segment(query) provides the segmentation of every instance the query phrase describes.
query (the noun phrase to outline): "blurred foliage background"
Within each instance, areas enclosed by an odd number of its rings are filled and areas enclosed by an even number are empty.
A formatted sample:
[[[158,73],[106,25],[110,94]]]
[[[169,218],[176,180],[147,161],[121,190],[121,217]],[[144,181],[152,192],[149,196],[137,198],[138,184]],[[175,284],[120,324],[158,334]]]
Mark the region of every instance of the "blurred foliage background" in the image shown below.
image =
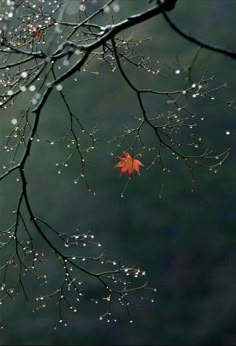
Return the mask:
[[[120,195],[126,182],[113,167],[116,161],[109,153],[113,148],[102,141],[89,156],[87,175],[97,196],[90,195],[83,183],[73,184],[78,168],[75,162],[58,176],[55,163],[64,159],[68,149],[62,144],[51,145],[42,143],[34,148],[28,169],[29,186],[35,210],[61,229],[73,228],[78,222],[83,231],[91,229],[102,243],[107,255],[138,266],[146,271],[151,286],[157,288],[155,303],[133,311],[134,324],[130,324],[125,312],[120,315],[117,323],[109,324],[99,320],[99,307],[84,301],[76,314],[67,315],[68,327],[52,330],[57,319],[55,304],[49,305],[46,310],[32,314],[32,309],[22,296],[1,306],[0,317],[7,327],[0,331],[0,345],[24,345],[125,344],[214,344],[223,345],[236,343],[236,278],[235,274],[236,262],[236,226],[235,205],[236,181],[235,170],[236,164],[235,135],[226,136],[225,131],[234,131],[236,126],[235,109],[217,101],[206,102],[201,100],[195,106],[205,117],[198,130],[210,147],[220,151],[232,146],[232,153],[217,174],[200,168],[195,175],[197,179],[195,193],[191,193],[191,180],[185,166],[180,162],[172,162],[172,174],[162,175],[156,166],[149,170],[143,169],[140,177],[134,177],[122,199]],[[98,125],[100,138],[108,138],[129,126],[130,114],[137,112],[137,104],[134,96],[117,72],[111,73],[105,69],[98,75],[87,72],[80,75],[77,83],[72,79],[64,84],[63,90],[69,98],[72,108],[78,113],[87,128]],[[138,85],[145,86],[153,85],[161,91],[184,83],[183,70],[190,62],[196,51],[196,47],[181,38],[169,28],[162,18],[158,17],[140,25],[132,31],[138,39],[152,37],[139,48],[144,54],[160,61],[160,75],[151,76],[126,68],[127,73]],[[201,0],[197,1],[179,0],[171,16],[180,27],[202,39],[231,49],[235,48],[236,1],[232,0]],[[235,98],[236,62],[216,53],[201,50],[193,72],[196,79],[206,72],[210,75],[215,75],[214,83],[219,86],[227,81],[229,88],[219,91],[219,98],[227,101]],[[63,109],[56,93],[45,106],[40,131],[42,137],[52,139],[61,135],[63,126]],[[0,187],[0,206],[1,224],[7,225],[11,216],[12,205],[17,189],[13,178],[5,185]],[[0,142],[11,126],[11,119],[19,115],[24,105],[19,104],[0,115]],[[144,0],[120,0],[122,14],[126,15],[143,6]],[[148,106],[157,112],[161,111],[164,102],[160,97],[160,104],[155,98]],[[56,283],[59,274],[48,262],[48,271]],[[96,292],[99,288],[91,283],[87,290]],[[159,196],[163,180],[165,184],[161,199]],[[142,161],[146,166],[147,160],[144,154]],[[177,67],[181,72],[178,76],[175,72]]]

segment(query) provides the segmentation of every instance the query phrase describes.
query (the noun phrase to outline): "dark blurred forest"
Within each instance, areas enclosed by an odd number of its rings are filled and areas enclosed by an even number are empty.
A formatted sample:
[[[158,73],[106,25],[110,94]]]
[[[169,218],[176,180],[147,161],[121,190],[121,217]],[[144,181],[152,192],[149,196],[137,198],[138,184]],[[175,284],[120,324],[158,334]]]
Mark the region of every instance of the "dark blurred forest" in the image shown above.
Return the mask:
[[[148,158],[142,157],[143,167],[140,176],[134,175],[122,199],[121,194],[127,179],[119,176],[119,171],[113,168],[117,160],[110,153],[113,144],[98,143],[97,150],[90,154],[87,174],[97,195],[89,194],[85,185],[73,183],[77,167],[76,162],[58,176],[55,163],[62,160],[68,150],[61,144],[50,146],[46,143],[34,148],[30,161],[31,167],[28,185],[37,213],[63,228],[72,227],[78,222],[83,230],[91,229],[102,244],[107,255],[138,266],[145,270],[151,287],[156,287],[155,302],[132,310],[133,323],[129,323],[125,311],[120,314],[115,324],[99,320],[99,307],[83,300],[76,314],[68,314],[68,326],[53,329],[55,322],[55,307],[53,303],[44,310],[32,314],[32,308],[22,295],[1,305],[0,316],[6,325],[0,332],[0,345],[69,345],[84,344],[139,345],[143,344],[172,345],[187,344],[236,345],[236,216],[235,212],[236,180],[235,170],[236,166],[235,107],[229,107],[223,102],[199,99],[194,106],[204,117],[197,130],[211,148],[221,152],[231,147],[230,155],[217,172],[200,168],[195,171],[196,178],[195,191],[191,192],[191,179],[185,165],[179,161],[167,158],[167,163],[172,168],[172,172],[163,174],[155,168],[147,170]],[[137,111],[137,102],[132,92],[124,83],[118,71],[112,73],[103,68],[99,74],[81,72],[79,83],[73,77],[65,82],[63,89],[68,93],[71,106],[79,111],[88,126],[98,126],[101,136],[108,139],[114,128],[121,131],[130,126],[130,115]],[[191,63],[198,47],[183,39],[169,27],[162,17],[158,16],[129,30],[139,40],[147,38],[138,48],[143,54],[159,61],[160,73],[154,76],[126,67],[126,71],[131,79],[144,87],[151,85],[161,90],[184,84],[186,75],[183,70]],[[177,6],[169,15],[185,31],[208,42],[235,50],[236,0],[201,0],[197,1],[179,0]],[[199,80],[203,74],[214,76],[213,86],[227,83],[228,87],[217,91],[217,98],[226,102],[236,98],[236,61],[227,57],[201,48],[192,70],[193,80]],[[46,104],[39,131],[49,140],[61,136],[60,129],[63,109],[54,94]],[[2,224],[7,224],[16,185],[0,185],[0,212]],[[0,143],[11,126],[11,121],[24,106],[19,103],[2,114],[0,120]],[[119,0],[121,11],[113,15],[123,17],[138,10],[144,0]],[[148,107],[155,109],[157,113],[162,111],[163,103],[150,98]],[[56,282],[59,274],[48,261],[47,269]],[[87,290],[94,292],[99,289],[92,281]],[[92,72],[98,69],[95,62],[90,68]],[[105,23],[111,12],[103,15]],[[115,155],[123,154],[116,150]]]

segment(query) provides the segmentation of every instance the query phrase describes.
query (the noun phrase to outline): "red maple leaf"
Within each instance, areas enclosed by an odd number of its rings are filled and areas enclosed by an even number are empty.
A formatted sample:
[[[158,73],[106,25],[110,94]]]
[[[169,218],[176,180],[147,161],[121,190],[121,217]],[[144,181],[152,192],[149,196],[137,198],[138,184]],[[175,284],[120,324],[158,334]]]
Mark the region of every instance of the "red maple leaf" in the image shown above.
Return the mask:
[[[121,168],[120,173],[120,175],[124,174],[126,171],[130,177],[133,173],[135,170],[140,176],[140,167],[138,166],[145,166],[138,160],[133,158],[128,152],[124,152],[124,157],[120,156],[118,156],[118,157],[120,161],[113,167],[116,168]]]

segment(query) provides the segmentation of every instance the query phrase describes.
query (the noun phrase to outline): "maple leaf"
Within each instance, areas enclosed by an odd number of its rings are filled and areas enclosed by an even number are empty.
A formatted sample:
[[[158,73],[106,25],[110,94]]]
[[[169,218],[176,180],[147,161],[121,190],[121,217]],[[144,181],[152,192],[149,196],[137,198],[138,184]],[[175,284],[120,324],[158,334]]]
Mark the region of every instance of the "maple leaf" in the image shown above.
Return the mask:
[[[120,175],[124,174],[126,171],[130,177],[133,173],[135,170],[140,176],[140,167],[138,166],[145,166],[138,160],[133,158],[128,152],[124,152],[124,157],[120,156],[118,156],[118,157],[120,161],[113,167],[116,168],[121,168],[120,173]]]
[[[39,37],[37,38],[41,39],[43,38],[43,34],[41,29],[39,28],[35,28],[31,34],[31,36],[35,38],[35,37]]]

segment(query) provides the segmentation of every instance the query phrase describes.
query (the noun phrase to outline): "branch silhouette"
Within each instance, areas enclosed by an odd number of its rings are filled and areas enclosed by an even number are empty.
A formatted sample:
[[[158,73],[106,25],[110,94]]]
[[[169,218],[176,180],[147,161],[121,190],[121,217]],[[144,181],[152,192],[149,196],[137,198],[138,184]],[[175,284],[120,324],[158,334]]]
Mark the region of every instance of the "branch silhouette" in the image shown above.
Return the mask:
[[[88,14],[78,8],[78,18],[69,22],[66,10],[68,3],[61,0],[50,2],[33,1],[9,2],[3,0],[0,16],[1,21],[0,34],[1,81],[0,88],[0,110],[13,109],[20,101],[24,109],[13,123],[10,132],[4,135],[5,141],[0,149],[1,157],[0,185],[15,183],[18,195],[14,195],[14,210],[10,218],[11,224],[6,228],[0,225],[0,245],[3,261],[0,266],[1,278],[0,303],[14,299],[20,289],[27,301],[33,305],[34,312],[46,308],[52,299],[57,301],[58,317],[55,328],[61,324],[68,324],[64,318],[64,310],[77,311],[80,300],[85,296],[94,303],[106,303],[105,313],[100,314],[100,319],[108,322],[117,320],[116,312],[121,306],[127,313],[129,320],[133,320],[131,309],[145,301],[154,302],[152,293],[156,290],[149,287],[145,271],[137,267],[123,264],[120,260],[111,259],[96,250],[102,247],[91,232],[82,232],[79,228],[62,230],[40,215],[34,203],[30,190],[30,177],[32,173],[34,153],[42,142],[48,144],[48,148],[55,144],[64,144],[70,153],[61,161],[56,163],[59,175],[75,159],[79,167],[79,175],[74,178],[74,183],[83,182],[90,193],[95,194],[91,186],[87,165],[89,153],[97,148],[98,141],[108,144],[112,157],[119,149],[132,153],[132,157],[147,155],[150,160],[147,169],[157,167],[161,175],[171,171],[168,164],[170,158],[183,162],[190,174],[192,190],[196,179],[194,170],[199,167],[214,171],[222,165],[229,155],[229,148],[216,153],[206,144],[195,130],[204,117],[193,109],[192,103],[201,97],[207,100],[217,99],[215,93],[227,85],[212,85],[214,78],[205,74],[197,80],[192,81],[192,70],[199,52],[194,57],[187,70],[186,82],[182,87],[165,90],[155,89],[143,80],[141,88],[128,70],[128,66],[145,73],[151,73],[156,79],[160,72],[159,63],[135,51],[144,41],[135,38],[129,31],[139,24],[162,15],[171,27],[182,36],[201,47],[235,58],[235,53],[206,44],[186,34],[176,27],[167,14],[175,9],[178,0],[157,1],[152,7],[136,13],[122,20],[111,18],[109,24],[102,25],[107,8],[116,2],[111,0],[95,6],[86,1],[77,4],[88,7]],[[134,118],[135,125],[121,133],[114,127],[109,139],[105,140],[97,137],[97,126],[91,129],[77,109],[73,108],[69,97],[70,91],[65,82],[72,78],[80,78],[82,72],[88,72],[95,61],[98,74],[104,66],[109,72],[122,77],[125,86],[135,95],[138,108],[137,114]],[[62,136],[52,139],[45,138],[40,128],[45,110],[53,97],[63,106],[65,124]],[[90,282],[89,278],[98,283],[102,290],[102,297],[91,297],[81,289],[82,282]],[[51,263],[60,271],[61,275],[56,288],[51,284],[45,263]],[[29,275],[32,279],[46,287],[44,293],[36,289],[36,297],[31,297],[32,291],[24,278]],[[164,104],[162,113],[148,107],[148,97],[152,97],[158,105],[160,100]],[[121,195],[123,196],[131,180],[130,176]],[[8,275],[14,271],[14,280]],[[218,100],[228,107],[228,102]]]

